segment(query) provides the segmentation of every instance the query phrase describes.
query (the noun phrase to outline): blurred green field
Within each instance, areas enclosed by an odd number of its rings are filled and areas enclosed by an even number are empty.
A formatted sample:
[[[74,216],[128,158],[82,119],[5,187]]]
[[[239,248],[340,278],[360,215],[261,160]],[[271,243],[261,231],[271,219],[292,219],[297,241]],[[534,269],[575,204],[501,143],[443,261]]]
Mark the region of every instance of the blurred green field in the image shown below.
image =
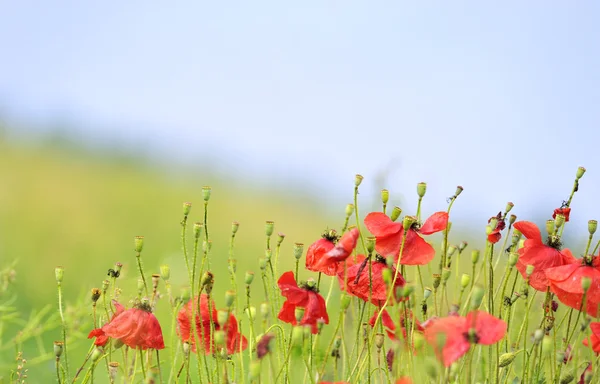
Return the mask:
[[[71,330],[73,335],[84,336],[91,328],[90,288],[99,287],[116,261],[124,264],[122,281],[124,302],[135,297],[137,276],[132,238],[137,235],[145,235],[143,257],[146,274],[158,273],[160,264],[170,264],[174,294],[188,284],[181,249],[180,234],[183,202],[193,202],[190,223],[201,219],[202,205],[201,186],[212,185],[212,195],[209,207],[209,229],[212,242],[212,266],[216,279],[215,292],[224,292],[229,286],[226,264],[231,221],[240,221],[235,254],[238,261],[238,276],[241,280],[246,270],[258,270],[257,260],[264,255],[264,220],[275,220],[275,231],[287,234],[282,249],[280,270],[293,266],[292,246],[295,241],[309,244],[317,238],[326,226],[340,226],[346,202],[340,202],[340,217],[327,220],[322,205],[299,192],[292,196],[282,196],[268,191],[268,187],[248,184],[235,176],[221,175],[217,178],[209,172],[210,164],[198,164],[187,167],[158,166],[152,162],[124,156],[114,156],[100,151],[90,152],[78,147],[0,140],[0,173],[2,177],[0,192],[0,269],[15,260],[16,279],[11,291],[18,298],[13,304],[24,319],[48,305],[52,310],[27,333],[35,335],[43,330],[45,325],[51,328],[40,337],[29,338],[22,347],[32,382],[54,377],[54,365],[52,361],[41,363],[38,357],[42,349],[51,357],[52,341],[61,339],[60,329],[56,325],[57,292],[54,270],[57,265],[64,266],[65,274],[63,286],[69,315],[78,329]],[[5,321],[4,329],[0,329],[0,378],[13,366],[17,348],[15,338],[24,326],[24,322]],[[69,350],[72,371],[80,363],[90,344],[86,339]],[[163,314],[159,309],[158,316],[168,322],[168,309]],[[216,294],[217,306],[223,300]],[[0,303],[8,299],[8,294],[0,299]]]

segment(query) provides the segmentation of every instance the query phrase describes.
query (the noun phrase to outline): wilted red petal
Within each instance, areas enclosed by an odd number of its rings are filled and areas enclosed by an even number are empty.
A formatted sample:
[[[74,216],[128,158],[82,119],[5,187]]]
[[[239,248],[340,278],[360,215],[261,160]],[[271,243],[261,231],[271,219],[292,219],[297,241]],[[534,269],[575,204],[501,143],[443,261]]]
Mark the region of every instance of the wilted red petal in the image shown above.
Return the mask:
[[[91,339],[92,337],[96,337],[94,344],[98,346],[105,346],[108,341],[108,336],[105,335],[101,328],[96,328],[91,331],[88,335],[88,339]]]
[[[408,265],[426,265],[435,257],[435,251],[432,246],[425,241],[420,235],[413,230],[409,230],[406,236],[404,248],[402,249],[401,264]]]
[[[422,235],[427,235],[442,231],[447,228],[448,220],[449,217],[447,212],[443,211],[433,213],[425,222],[424,222],[419,231]]]
[[[301,321],[302,326],[306,324],[311,325],[312,329],[312,333],[315,334],[318,332],[317,323],[319,321],[324,321],[325,324],[329,324],[329,318],[327,313],[325,301],[322,296],[312,291],[308,291],[308,302],[305,308],[304,316]]]
[[[156,318],[152,313],[142,309],[136,308],[131,308],[118,315],[109,323],[102,327],[102,331],[109,337],[120,340],[125,344],[132,348],[147,349],[147,348],[160,349],[164,349],[164,343],[161,328]]]
[[[565,217],[565,222],[569,222],[571,208],[567,207],[563,208],[559,208],[555,209],[553,214],[552,217],[554,220],[559,213]]]
[[[539,229],[536,224],[528,221],[521,221],[514,223],[514,227],[520,231],[527,239],[532,240],[536,244],[543,244],[540,230]]]
[[[497,232],[496,233],[492,233],[487,236],[487,240],[491,243],[494,244],[498,242],[501,238],[501,233]]]
[[[320,270],[315,267],[316,263],[322,258],[324,257],[326,253],[333,249],[335,246],[333,242],[324,238],[321,238],[309,246],[306,256],[306,263],[305,265],[308,270],[316,272],[321,272],[325,273],[329,275],[329,269],[333,270],[331,275],[334,275],[336,269],[335,267],[329,268],[325,268],[324,270]]]
[[[337,272],[337,263],[341,262],[347,259],[356,246],[358,235],[359,237],[359,232],[357,228],[353,228],[353,229],[345,233],[337,244],[327,252],[320,257],[314,262],[312,270],[322,272],[332,276]]]

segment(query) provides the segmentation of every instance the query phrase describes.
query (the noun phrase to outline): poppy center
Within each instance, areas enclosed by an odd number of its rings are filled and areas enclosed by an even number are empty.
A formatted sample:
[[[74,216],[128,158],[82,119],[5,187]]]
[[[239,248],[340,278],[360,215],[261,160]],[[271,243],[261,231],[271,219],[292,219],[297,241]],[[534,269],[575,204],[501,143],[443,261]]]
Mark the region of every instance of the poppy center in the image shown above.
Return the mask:
[[[328,229],[323,232],[322,237],[323,238],[336,244],[339,239],[339,235],[338,237],[337,232],[333,229],[330,230]]]
[[[297,285],[301,288],[305,290],[310,291],[317,293],[319,292],[319,290],[316,285],[314,281],[310,282],[306,281],[302,281]]]
[[[466,341],[472,344],[478,344],[478,343],[480,339],[474,329],[472,329],[468,331],[463,333],[463,337],[464,337]]]
[[[559,237],[557,236],[553,236],[553,235],[548,237],[546,243],[548,246],[557,250],[560,250],[562,246],[562,242],[561,242]]]

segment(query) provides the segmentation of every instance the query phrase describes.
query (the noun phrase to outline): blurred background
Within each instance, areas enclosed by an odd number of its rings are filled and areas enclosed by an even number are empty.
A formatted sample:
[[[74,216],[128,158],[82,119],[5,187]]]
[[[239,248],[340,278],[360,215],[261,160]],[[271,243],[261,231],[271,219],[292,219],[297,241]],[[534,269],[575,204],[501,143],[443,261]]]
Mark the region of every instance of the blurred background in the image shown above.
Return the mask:
[[[53,267],[64,265],[66,300],[85,302],[90,288],[98,286],[116,261],[125,263],[125,276],[134,274],[133,236],[146,235],[144,255],[148,274],[166,262],[172,266],[174,287],[186,284],[179,237],[182,201],[193,202],[191,221],[200,220],[202,185],[213,186],[210,218],[215,255],[226,253],[231,220],[241,222],[238,243],[239,274],[254,268],[264,246],[264,220],[275,220],[275,231],[286,233],[288,265],[292,267],[292,242],[312,243],[326,227],[340,228],[346,204],[351,202],[354,174],[366,176],[361,189],[361,214],[379,206],[379,189],[389,188],[392,205],[400,205],[408,215],[416,211],[416,183],[428,181],[425,214],[444,209],[457,184],[465,188],[453,211],[453,228],[475,239],[483,239],[486,221],[512,200],[517,217],[542,223],[569,195],[578,165],[589,168],[575,197],[567,237],[578,244],[587,238],[587,219],[599,219],[597,192],[600,182],[597,157],[600,89],[600,37],[596,23],[600,5],[590,2],[503,2],[501,6],[474,2],[409,2],[309,1],[295,4],[271,1],[229,3],[184,1],[173,4],[135,1],[94,4],[71,1],[39,2],[0,2],[0,176],[0,257],[5,267],[15,260],[17,308],[26,314],[57,303]],[[4,331],[3,357],[15,355],[11,333]],[[58,334],[38,339],[38,345],[59,338]],[[8,329],[14,333],[20,326],[12,323]],[[225,290],[226,279],[216,281]]]

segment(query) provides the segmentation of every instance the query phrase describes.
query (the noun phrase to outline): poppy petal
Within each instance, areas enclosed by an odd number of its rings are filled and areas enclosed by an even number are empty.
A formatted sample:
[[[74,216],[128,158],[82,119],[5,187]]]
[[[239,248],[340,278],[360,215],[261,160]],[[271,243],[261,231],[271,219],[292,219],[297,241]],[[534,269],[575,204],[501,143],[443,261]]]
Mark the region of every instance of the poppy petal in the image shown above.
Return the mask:
[[[429,217],[423,224],[419,230],[422,235],[427,235],[445,230],[447,228],[449,215],[444,211],[439,211],[441,212],[436,212]]]
[[[475,324],[476,334],[478,338],[477,344],[489,345],[493,344],[501,340],[504,336],[506,334],[507,326],[506,322],[482,311],[474,311],[466,315],[466,326],[469,327],[475,319]]]
[[[514,227],[520,231],[527,239],[532,240],[537,244],[543,244],[542,241],[541,233],[537,225],[531,222],[527,221],[520,221],[515,223],[514,222]]]
[[[376,237],[393,235],[398,233],[402,227],[402,223],[392,221],[387,215],[381,212],[372,212],[367,215],[364,220],[364,223],[368,230]]]
[[[435,249],[429,244],[418,234],[414,230],[409,230],[406,237],[404,248],[402,249],[401,264],[408,265],[427,265],[435,256]]]

